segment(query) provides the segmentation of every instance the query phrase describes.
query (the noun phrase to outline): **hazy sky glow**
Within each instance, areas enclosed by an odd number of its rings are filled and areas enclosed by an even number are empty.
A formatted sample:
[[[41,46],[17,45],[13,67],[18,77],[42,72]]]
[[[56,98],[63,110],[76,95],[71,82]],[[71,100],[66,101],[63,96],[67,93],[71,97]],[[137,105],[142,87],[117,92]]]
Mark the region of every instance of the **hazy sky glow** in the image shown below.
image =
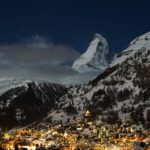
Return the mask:
[[[107,0],[89,0],[85,1],[73,0],[62,0],[64,1],[57,0],[53,1],[49,0],[15,0],[11,1],[7,0],[0,2],[0,77],[6,76],[11,77],[33,78],[47,80],[64,83],[85,81],[91,79],[97,75],[89,74],[80,75],[71,69],[72,62],[87,48],[88,44],[91,40],[94,33],[100,33],[107,39],[110,46],[115,52],[120,51],[128,46],[128,43],[135,37],[150,31],[150,18],[149,20],[150,11],[149,7],[150,3],[148,0],[139,1],[139,0],[134,1],[128,0],[124,1],[116,0],[111,1]]]

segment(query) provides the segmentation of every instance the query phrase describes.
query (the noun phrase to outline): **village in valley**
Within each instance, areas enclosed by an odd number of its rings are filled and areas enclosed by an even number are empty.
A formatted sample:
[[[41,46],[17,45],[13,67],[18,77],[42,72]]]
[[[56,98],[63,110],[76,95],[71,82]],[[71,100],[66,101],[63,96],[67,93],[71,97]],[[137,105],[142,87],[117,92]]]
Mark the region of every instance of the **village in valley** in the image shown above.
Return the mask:
[[[71,121],[69,123],[65,124],[58,122],[51,124],[47,122],[36,125],[32,125],[28,127],[16,130],[6,131],[1,131],[0,138],[0,150],[28,150],[134,150],[150,150],[150,130],[144,130],[141,128],[132,127],[128,119],[124,120],[123,124],[120,125],[116,123],[112,125],[103,123],[99,120],[93,121],[91,113],[88,109],[82,117],[76,117]]]

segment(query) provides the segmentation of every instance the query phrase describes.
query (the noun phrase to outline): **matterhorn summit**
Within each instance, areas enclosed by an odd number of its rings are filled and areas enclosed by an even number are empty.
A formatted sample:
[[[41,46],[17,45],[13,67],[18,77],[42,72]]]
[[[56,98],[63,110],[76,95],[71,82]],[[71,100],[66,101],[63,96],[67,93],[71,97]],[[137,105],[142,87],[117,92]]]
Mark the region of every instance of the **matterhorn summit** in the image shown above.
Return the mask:
[[[85,52],[73,63],[73,69],[81,73],[96,71],[101,71],[105,69],[109,64],[112,57],[111,52],[109,48],[108,42],[106,40],[102,35],[96,33],[93,38],[92,42],[90,42],[89,46]]]

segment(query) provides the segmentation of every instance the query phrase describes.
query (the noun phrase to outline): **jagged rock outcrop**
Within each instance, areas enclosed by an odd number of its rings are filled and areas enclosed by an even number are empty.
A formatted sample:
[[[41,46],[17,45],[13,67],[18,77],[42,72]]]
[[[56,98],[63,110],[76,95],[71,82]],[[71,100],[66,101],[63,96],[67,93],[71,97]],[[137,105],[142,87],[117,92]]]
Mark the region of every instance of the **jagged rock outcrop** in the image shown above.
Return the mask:
[[[103,36],[99,34],[95,34],[94,37],[94,38],[90,44],[89,45],[88,49],[73,63],[73,69],[74,69],[79,72],[82,73],[94,71],[103,71],[109,64],[113,56],[111,50],[109,48],[108,42],[106,40]]]

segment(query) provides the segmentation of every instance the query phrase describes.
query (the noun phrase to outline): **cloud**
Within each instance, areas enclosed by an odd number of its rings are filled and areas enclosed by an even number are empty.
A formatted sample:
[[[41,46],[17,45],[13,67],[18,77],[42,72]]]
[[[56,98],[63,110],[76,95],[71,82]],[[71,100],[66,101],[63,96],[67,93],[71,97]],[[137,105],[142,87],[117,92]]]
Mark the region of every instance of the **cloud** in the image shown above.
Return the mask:
[[[50,41],[43,37],[37,35],[35,36],[27,39],[17,43],[9,44],[4,44],[0,45],[0,77],[21,78],[36,80],[48,80],[53,82],[66,84],[73,83],[81,83],[89,81],[89,80],[94,78],[96,76],[93,74],[83,74],[81,75],[74,71],[71,66],[73,61],[78,57],[79,57],[80,53],[76,50],[69,46],[68,46],[61,44],[55,44],[54,42]]]
[[[0,48],[0,57],[4,57],[3,58],[11,63],[22,65],[23,64],[27,65],[43,64],[47,63],[54,64],[59,64],[63,63],[72,62],[75,58],[79,56],[79,54],[77,51],[70,47],[59,44],[54,44],[54,43],[49,41],[44,38],[39,36],[35,36],[35,37],[30,38],[30,40],[27,40],[20,43],[16,43],[9,45],[10,44],[1,45]]]

